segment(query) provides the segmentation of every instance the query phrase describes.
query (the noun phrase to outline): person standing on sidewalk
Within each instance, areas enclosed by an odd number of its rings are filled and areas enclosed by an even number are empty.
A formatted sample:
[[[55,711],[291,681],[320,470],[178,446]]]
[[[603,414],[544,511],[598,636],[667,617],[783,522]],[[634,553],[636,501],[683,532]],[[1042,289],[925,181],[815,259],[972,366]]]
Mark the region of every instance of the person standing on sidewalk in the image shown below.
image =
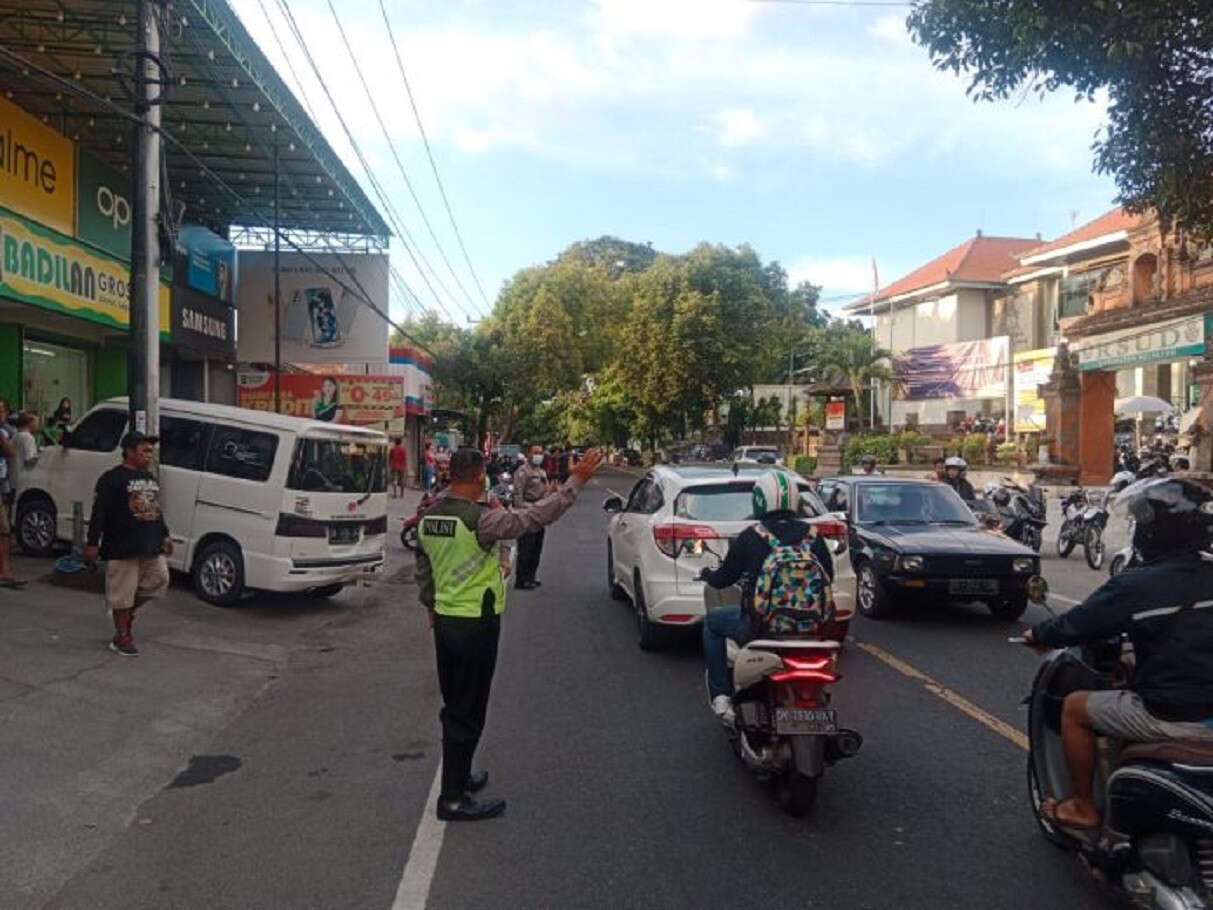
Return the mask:
[[[11,510],[15,492],[10,473],[10,466],[15,463],[17,456],[17,446],[15,442],[16,430],[9,421],[10,412],[8,402],[0,397],[0,588],[18,589],[24,586],[23,582],[18,581],[12,576],[10,557],[12,526]]]
[[[393,499],[403,497],[407,467],[407,451],[404,445],[402,437],[397,437],[393,446],[389,449],[388,457],[391,480],[390,488]]]
[[[86,562],[94,565],[99,555],[106,560],[105,605],[112,615],[115,632],[109,648],[122,656],[137,656],[139,652],[133,641],[132,626],[136,609],[149,600],[163,596],[168,587],[169,575],[165,557],[172,554],[172,542],[163,518],[161,492],[157,478],[149,471],[158,439],[139,432],[129,432],[121,439],[122,463],[101,475],[96,484],[84,556]]]
[[[484,726],[497,655],[501,616],[505,607],[505,583],[499,560],[500,541],[514,539],[554,522],[569,508],[601,463],[601,451],[591,450],[573,470],[569,483],[520,512],[480,504],[486,476],[482,452],[462,447],[451,458],[451,483],[447,491],[420,521],[416,571],[421,603],[427,609],[434,636],[438,678],[443,704],[440,715],[443,740],[441,787],[435,813],[442,821],[470,821],[491,818],[505,811],[504,799],[480,801],[472,796],[488,784],[487,772],[472,773],[473,758]]]
[[[535,445],[530,448],[530,459],[519,466],[513,477],[513,489],[514,507],[521,510],[532,506],[547,495],[551,486],[547,474],[542,467],[545,457],[543,446]],[[541,586],[536,577],[541,555],[545,532],[543,526],[537,526],[534,530],[519,537],[515,578],[515,588],[522,590],[529,590]]]

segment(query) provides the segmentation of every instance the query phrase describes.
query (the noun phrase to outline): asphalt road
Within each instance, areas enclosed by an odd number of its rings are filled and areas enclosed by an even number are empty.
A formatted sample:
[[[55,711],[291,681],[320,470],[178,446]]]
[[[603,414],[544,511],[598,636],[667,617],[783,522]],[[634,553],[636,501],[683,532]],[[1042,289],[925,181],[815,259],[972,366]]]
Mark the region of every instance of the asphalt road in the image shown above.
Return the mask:
[[[130,810],[126,827],[73,874],[45,905],[68,908],[392,908],[420,825],[419,854],[437,848],[436,863],[412,862],[432,908],[697,907],[995,908],[1103,906],[1096,888],[1075,861],[1048,845],[1036,831],[1025,797],[1022,698],[1036,663],[1032,654],[1005,642],[1018,626],[995,621],[978,607],[950,606],[879,623],[856,619],[834,699],[842,722],[865,735],[860,755],[829,770],[810,818],[791,820],[737,761],[707,708],[698,642],[689,636],[659,655],[640,652],[628,606],[611,600],[605,586],[604,514],[598,509],[605,486],[624,487],[627,477],[606,475],[595,482],[547,541],[536,592],[511,592],[486,738],[477,763],[492,772],[490,793],[510,799],[504,817],[477,825],[436,825],[428,800],[439,754],[431,644],[407,580],[408,558],[396,543],[392,556],[405,575],[367,595],[343,592],[332,610],[284,643],[289,655],[257,698],[214,737],[200,760],[181,756],[181,773]],[[1104,577],[1085,568],[1079,552],[1066,561],[1046,558],[1046,573],[1059,597],[1079,599]],[[260,605],[225,623],[263,624]]]

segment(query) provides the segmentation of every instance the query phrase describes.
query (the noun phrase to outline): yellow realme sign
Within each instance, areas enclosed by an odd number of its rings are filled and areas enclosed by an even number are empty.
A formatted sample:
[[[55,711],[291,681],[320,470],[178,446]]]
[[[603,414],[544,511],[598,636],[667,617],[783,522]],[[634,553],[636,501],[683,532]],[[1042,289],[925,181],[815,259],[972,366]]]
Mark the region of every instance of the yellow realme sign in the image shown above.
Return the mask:
[[[76,185],[73,142],[0,96],[0,205],[70,236],[75,233],[75,189]]]

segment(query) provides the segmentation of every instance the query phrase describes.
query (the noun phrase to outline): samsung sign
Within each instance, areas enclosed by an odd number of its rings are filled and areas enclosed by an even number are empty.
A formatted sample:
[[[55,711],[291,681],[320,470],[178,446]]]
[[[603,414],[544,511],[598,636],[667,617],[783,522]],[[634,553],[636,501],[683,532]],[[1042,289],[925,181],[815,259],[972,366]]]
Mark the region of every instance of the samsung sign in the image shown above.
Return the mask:
[[[171,321],[171,344],[208,356],[229,359],[235,354],[235,324],[234,309],[209,296],[181,286],[174,286],[172,292]]]

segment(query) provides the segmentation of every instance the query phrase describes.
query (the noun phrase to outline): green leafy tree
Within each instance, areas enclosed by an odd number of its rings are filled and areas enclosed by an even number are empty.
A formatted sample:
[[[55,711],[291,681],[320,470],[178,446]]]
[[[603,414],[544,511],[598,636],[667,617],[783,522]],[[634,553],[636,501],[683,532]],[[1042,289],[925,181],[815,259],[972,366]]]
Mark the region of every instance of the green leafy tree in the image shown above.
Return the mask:
[[[1205,240],[1213,237],[1213,14],[1208,0],[1128,0],[1061,3],[1050,0],[926,0],[915,5],[906,23],[915,39],[927,48],[936,67],[970,77],[968,94],[983,101],[1068,89],[1089,100],[1105,89],[1109,98],[1107,124],[1094,143],[1096,172],[1113,175],[1119,189],[1118,201],[1134,212],[1155,207],[1164,225],[1190,231]]]
[[[864,422],[863,391],[873,380],[888,380],[891,375],[888,365],[891,353],[879,347],[867,331],[841,322],[835,322],[820,331],[814,340],[813,361],[824,379],[836,383],[844,383],[850,388],[861,430]]]

